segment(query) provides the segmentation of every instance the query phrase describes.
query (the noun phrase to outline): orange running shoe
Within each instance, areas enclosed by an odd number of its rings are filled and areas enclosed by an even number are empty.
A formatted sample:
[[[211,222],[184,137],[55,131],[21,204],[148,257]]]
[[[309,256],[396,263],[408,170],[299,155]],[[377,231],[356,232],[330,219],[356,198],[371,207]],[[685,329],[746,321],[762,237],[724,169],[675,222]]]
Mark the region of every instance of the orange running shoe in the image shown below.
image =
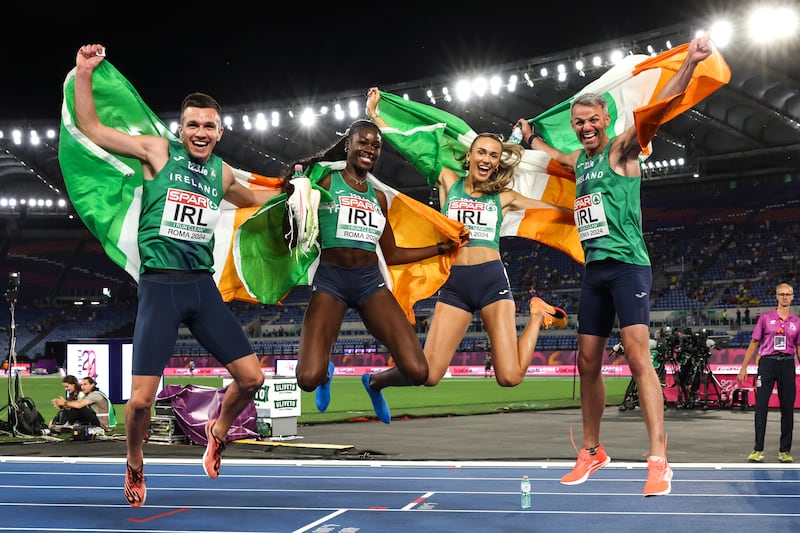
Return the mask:
[[[608,464],[612,460],[605,451],[603,445],[599,444],[595,449],[593,454],[585,448],[580,450],[576,463],[572,471],[561,478],[560,482],[565,485],[576,485],[585,482],[591,474]]]
[[[558,329],[563,329],[567,327],[568,323],[568,315],[563,309],[550,305],[540,298],[534,296],[530,301],[530,310],[531,314],[535,314],[536,312],[540,312],[544,315],[542,326],[546,329],[550,329],[550,327],[554,327]]]
[[[648,459],[648,476],[643,493],[645,497],[653,496],[668,495],[671,491],[671,481],[673,476],[673,472],[665,457],[658,457],[650,456]]]
[[[205,430],[208,443],[203,456],[203,468],[208,477],[213,479],[219,476],[221,464],[221,456],[227,442],[222,441],[213,434],[212,429],[216,419],[209,419],[205,426]]]
[[[139,469],[135,469],[126,463],[126,475],[124,485],[124,492],[127,500],[130,506],[135,508],[141,506],[145,503],[146,495],[145,477],[143,471],[143,464]]]

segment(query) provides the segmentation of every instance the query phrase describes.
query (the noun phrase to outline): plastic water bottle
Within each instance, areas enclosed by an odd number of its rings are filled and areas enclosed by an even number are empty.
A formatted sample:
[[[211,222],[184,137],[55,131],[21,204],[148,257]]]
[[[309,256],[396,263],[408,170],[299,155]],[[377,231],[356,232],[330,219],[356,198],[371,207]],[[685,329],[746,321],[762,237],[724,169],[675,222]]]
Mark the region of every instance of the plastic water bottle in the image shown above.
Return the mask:
[[[522,143],[523,137],[522,127],[517,124],[513,128],[509,137],[508,141],[518,144]]]
[[[531,484],[529,479],[527,475],[524,475],[521,482],[521,491],[520,495],[521,501],[521,509],[531,509]]]
[[[301,164],[295,164],[294,169],[294,171],[291,177],[291,179],[297,178],[300,177],[305,177],[305,175],[303,171],[303,168]]]

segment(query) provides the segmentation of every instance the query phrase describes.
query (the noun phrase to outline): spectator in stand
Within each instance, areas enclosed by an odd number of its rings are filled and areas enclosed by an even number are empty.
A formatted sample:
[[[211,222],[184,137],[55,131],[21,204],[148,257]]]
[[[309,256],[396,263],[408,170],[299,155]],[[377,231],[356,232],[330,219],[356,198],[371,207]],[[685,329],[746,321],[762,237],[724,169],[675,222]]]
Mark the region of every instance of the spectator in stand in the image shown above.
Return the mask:
[[[755,421],[755,446],[747,459],[751,462],[762,462],[764,457],[764,445],[769,402],[775,383],[777,388],[781,417],[781,425],[778,460],[785,463],[793,462],[791,451],[793,432],[794,405],[796,397],[796,385],[795,366],[800,358],[800,319],[790,312],[794,294],[792,285],[782,283],[776,286],[777,309],[761,314],[753,331],[751,341],[746,351],[737,379],[739,384],[743,384],[747,377],[747,367],[754,354],[758,353],[757,362]]]

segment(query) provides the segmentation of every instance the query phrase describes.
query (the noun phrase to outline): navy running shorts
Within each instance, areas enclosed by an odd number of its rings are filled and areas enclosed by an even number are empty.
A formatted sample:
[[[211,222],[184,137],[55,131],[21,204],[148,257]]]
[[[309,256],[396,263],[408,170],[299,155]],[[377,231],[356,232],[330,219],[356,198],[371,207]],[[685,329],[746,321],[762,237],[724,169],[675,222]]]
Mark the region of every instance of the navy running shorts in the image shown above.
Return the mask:
[[[377,263],[361,267],[345,267],[321,261],[314,276],[312,286],[312,292],[323,292],[330,295],[350,308],[359,308],[365,300],[380,290],[388,289]]]
[[[503,263],[499,260],[494,260],[482,264],[466,266],[457,265],[452,267],[448,278],[438,292],[438,301],[471,312],[481,309],[496,301],[505,299],[514,300],[507,274]]]
[[[587,263],[581,286],[578,315],[578,333],[606,337],[610,336],[617,315],[620,328],[636,324],[643,324],[649,327],[650,293],[652,282],[652,271],[650,266],[634,265],[612,260],[605,260]]]
[[[160,376],[173,352],[180,324],[184,323],[201,345],[223,365],[253,353],[253,349],[238,320],[224,302],[210,272],[200,271],[172,273],[147,271],[140,276],[138,291],[138,305],[133,343],[132,375]]]

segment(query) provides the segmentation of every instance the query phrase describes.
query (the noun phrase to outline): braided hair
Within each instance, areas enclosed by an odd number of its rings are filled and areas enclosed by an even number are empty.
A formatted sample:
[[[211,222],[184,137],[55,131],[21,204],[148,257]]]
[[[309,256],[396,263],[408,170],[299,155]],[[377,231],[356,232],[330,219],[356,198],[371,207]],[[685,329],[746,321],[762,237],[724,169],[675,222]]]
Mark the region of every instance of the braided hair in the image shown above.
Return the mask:
[[[380,129],[378,125],[371,120],[359,119],[352,123],[337,141],[333,145],[310,157],[291,164],[287,168],[282,177],[286,178],[290,178],[294,168],[295,164],[301,164],[304,168],[308,169],[316,163],[322,161],[337,161],[346,160],[347,154],[345,147],[348,139],[354,138],[358,132],[368,128],[373,129],[380,134]]]

